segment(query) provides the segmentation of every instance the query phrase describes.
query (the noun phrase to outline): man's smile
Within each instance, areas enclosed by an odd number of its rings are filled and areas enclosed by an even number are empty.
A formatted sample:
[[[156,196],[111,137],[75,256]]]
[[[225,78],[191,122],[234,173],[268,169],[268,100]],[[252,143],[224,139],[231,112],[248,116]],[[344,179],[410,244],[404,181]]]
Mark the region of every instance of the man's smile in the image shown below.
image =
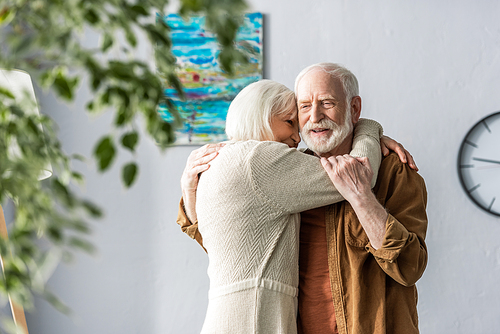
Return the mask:
[[[325,132],[331,130],[328,128],[321,128],[317,129],[311,129],[312,132],[316,133],[320,133]]]

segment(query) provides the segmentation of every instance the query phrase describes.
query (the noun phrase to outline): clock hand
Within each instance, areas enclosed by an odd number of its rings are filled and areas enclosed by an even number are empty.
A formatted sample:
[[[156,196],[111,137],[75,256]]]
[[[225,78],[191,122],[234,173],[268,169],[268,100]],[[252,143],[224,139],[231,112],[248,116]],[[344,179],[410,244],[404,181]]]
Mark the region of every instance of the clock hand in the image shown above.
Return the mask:
[[[486,162],[491,163],[500,164],[500,161],[495,160],[491,160],[479,158],[474,157],[471,159],[478,161]]]

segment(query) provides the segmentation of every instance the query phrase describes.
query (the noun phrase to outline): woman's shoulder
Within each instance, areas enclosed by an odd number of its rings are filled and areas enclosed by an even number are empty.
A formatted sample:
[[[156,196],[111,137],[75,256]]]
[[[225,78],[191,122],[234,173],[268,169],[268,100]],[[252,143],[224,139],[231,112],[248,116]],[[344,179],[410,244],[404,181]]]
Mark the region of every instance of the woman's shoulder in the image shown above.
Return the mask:
[[[248,140],[246,141],[240,141],[228,142],[224,148],[228,151],[239,151],[249,153],[249,152],[268,151],[279,151],[290,150],[289,146],[280,142],[270,141],[266,141]]]

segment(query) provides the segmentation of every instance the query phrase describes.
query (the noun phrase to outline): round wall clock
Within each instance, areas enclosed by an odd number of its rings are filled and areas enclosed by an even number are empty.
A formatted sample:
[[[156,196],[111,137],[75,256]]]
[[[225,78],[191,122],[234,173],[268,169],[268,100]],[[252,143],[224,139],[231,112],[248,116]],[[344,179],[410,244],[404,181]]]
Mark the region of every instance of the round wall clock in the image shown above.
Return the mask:
[[[463,140],[460,147],[458,158],[458,172],[461,183],[464,190],[472,201],[482,209],[493,215],[500,216],[500,111],[484,118],[474,125],[469,131]]]

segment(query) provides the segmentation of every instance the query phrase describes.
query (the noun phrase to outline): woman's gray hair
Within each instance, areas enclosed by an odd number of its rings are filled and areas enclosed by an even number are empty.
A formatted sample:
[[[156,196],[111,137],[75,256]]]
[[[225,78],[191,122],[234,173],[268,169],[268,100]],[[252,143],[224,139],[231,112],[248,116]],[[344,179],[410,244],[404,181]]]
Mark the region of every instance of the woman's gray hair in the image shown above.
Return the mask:
[[[354,74],[342,65],[334,63],[318,63],[307,67],[300,72],[296,78],[295,83],[295,93],[298,94],[298,91],[297,91],[300,80],[308,73],[313,70],[319,69],[331,75],[332,78],[336,78],[341,81],[346,98],[349,106],[352,98],[359,95],[359,88],[358,81]]]
[[[227,115],[226,122],[226,133],[230,140],[236,141],[253,140],[261,141],[274,139],[271,127],[271,117],[277,115],[285,113],[296,108],[295,94],[284,85],[271,80],[260,80],[249,85],[239,92],[230,105]]]

